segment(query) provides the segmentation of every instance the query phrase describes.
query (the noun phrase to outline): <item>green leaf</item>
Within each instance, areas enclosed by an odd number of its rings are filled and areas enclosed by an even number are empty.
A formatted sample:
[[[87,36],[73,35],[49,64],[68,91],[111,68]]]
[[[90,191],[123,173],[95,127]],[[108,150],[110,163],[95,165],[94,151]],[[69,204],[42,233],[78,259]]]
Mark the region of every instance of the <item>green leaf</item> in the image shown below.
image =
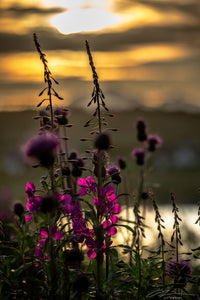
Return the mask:
[[[134,233],[134,228],[133,230],[130,226],[123,224],[119,225],[121,224],[114,224],[115,227],[123,227],[127,229],[133,233]]]
[[[59,178],[56,182],[56,186],[61,186],[62,183],[64,179],[64,177]]]
[[[49,188],[47,182],[44,180],[41,181],[41,183],[43,188],[47,193],[49,190]]]

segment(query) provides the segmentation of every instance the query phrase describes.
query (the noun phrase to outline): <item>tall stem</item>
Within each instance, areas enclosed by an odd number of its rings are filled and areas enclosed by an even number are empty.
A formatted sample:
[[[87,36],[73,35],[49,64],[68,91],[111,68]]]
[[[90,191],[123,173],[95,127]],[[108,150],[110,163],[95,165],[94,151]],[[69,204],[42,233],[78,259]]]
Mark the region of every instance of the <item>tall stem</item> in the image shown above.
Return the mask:
[[[101,223],[101,214],[100,209],[101,208],[97,207],[97,237],[96,235],[97,241],[97,254],[96,258],[97,264],[97,275],[96,273],[97,279],[97,294],[101,294],[102,288],[102,276],[103,256],[102,248],[103,234],[103,227]],[[102,184],[102,173],[101,175],[102,167],[102,157],[101,151],[98,151],[97,154],[98,174],[98,198],[102,197],[101,193],[100,192],[100,188]]]

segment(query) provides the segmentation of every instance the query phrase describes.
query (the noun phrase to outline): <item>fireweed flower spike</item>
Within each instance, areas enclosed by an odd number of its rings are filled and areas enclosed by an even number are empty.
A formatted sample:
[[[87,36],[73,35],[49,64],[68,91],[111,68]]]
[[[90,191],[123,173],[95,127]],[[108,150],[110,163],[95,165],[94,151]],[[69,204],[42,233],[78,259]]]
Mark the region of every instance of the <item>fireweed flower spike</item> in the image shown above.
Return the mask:
[[[50,107],[51,123],[52,131],[54,128],[54,118],[52,102],[52,96],[55,96],[57,99],[62,100],[64,99],[58,95],[58,94],[53,87],[53,82],[57,84],[59,83],[54,79],[50,70],[49,71],[48,63],[45,53],[42,52],[41,47],[36,34],[34,32],[33,36],[34,42],[37,50],[39,54],[44,67],[44,81],[47,85],[47,87],[42,90],[39,95],[40,96],[42,96],[46,90],[48,98],[44,98],[37,106],[37,107],[41,106],[47,99],[49,101],[49,105],[47,107],[48,110]]]
[[[55,135],[50,133],[44,132],[44,133],[36,135],[36,136],[30,139],[24,147],[24,152],[27,158],[34,159],[38,161],[42,167],[49,168],[53,165],[55,160],[56,154],[56,150],[59,145],[60,144],[58,139]]]
[[[32,220],[32,214],[34,213],[38,213],[40,210],[41,203],[42,199],[41,197],[35,196],[36,189],[33,183],[27,182],[27,183],[26,187],[25,192],[27,196],[27,201],[26,207],[28,211],[28,213],[25,217],[25,221],[28,222]]]
[[[147,138],[148,151],[153,152],[161,145],[162,141],[159,136],[155,135],[149,135]]]

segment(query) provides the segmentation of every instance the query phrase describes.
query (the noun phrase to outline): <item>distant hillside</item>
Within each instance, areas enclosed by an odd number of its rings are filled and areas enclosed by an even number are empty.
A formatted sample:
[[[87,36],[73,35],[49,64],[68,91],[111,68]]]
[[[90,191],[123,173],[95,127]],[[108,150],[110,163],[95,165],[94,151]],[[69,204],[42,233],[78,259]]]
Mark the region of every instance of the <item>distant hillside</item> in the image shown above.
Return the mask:
[[[130,184],[133,189],[137,187],[139,170],[131,156],[131,151],[136,147],[140,146],[136,139],[136,121],[140,118],[144,119],[147,125],[148,133],[157,134],[163,139],[163,145],[149,160],[145,179],[146,187],[153,187],[158,198],[158,202],[169,202],[169,193],[173,189],[176,195],[177,201],[184,202],[197,203],[199,200],[198,188],[200,187],[199,175],[200,169],[200,115],[180,112],[171,112],[151,111],[133,110],[118,113],[112,118],[107,117],[110,128],[118,128],[119,132],[111,132],[114,149],[110,151],[110,161],[116,163],[118,156],[123,156],[127,159],[128,165],[126,176]],[[0,112],[1,137],[0,158],[0,195],[7,190],[12,194],[13,199],[18,199],[25,200],[24,188],[27,181],[33,181],[39,184],[40,177],[44,171],[39,169],[34,169],[24,165],[20,153],[20,146],[30,137],[38,131],[39,127],[38,120],[32,120],[38,111],[23,111],[21,112]],[[68,129],[69,143],[70,150],[76,150],[81,154],[85,155],[84,150],[92,147],[92,142],[80,142],[80,138],[94,137],[88,134],[93,128],[83,126],[90,117],[92,113],[76,109],[73,109],[68,121],[75,126]]]

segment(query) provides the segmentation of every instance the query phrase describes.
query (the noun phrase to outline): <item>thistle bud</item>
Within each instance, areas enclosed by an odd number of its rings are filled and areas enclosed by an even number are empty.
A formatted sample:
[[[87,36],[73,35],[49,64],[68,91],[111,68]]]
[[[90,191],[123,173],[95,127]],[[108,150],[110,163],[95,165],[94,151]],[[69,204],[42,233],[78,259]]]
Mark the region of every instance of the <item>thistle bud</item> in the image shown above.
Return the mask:
[[[136,163],[139,165],[144,165],[145,154],[145,150],[143,149],[135,149],[132,153],[132,154],[136,159]]]
[[[108,150],[110,146],[110,138],[108,134],[106,133],[100,133],[97,137],[95,141],[95,148],[97,148],[99,150]]]
[[[146,125],[144,121],[142,120],[140,120],[138,121],[136,127],[137,125],[137,137],[138,141],[142,142],[146,140],[147,139],[146,130]]]
[[[21,219],[22,216],[24,212],[24,207],[21,202],[16,202],[14,205],[14,213]]]

